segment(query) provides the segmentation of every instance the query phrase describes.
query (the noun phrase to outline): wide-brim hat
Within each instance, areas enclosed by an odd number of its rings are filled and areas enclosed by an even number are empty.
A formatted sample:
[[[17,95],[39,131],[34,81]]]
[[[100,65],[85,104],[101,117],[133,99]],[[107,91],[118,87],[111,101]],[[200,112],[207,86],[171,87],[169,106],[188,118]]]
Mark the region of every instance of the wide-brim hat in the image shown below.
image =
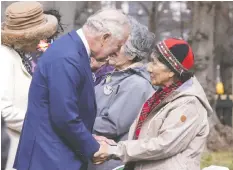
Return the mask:
[[[185,40],[174,38],[168,38],[163,41],[159,42],[156,46],[156,51],[160,54],[159,56],[160,58],[171,70],[180,75],[183,73],[190,71],[193,68],[194,64],[194,55],[191,47]]]
[[[1,36],[2,44],[4,44],[10,46],[19,44],[21,45],[26,44],[30,44],[30,42],[33,42],[39,40],[45,39],[50,37],[56,32],[57,28],[58,22],[56,17],[52,15],[47,15],[43,13],[43,9],[42,5],[38,2],[32,2],[26,1],[28,2],[17,2],[13,3],[9,6],[7,8],[5,12],[6,17],[5,21],[1,24]]]

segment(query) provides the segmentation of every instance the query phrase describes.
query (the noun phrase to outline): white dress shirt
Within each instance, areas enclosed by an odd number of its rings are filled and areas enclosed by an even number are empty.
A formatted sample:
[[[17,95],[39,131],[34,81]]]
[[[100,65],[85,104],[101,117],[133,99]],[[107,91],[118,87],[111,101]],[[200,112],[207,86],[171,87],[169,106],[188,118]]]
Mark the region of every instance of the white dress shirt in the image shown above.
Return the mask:
[[[85,47],[88,55],[90,57],[91,52],[90,49],[89,45],[85,36],[82,29],[79,29],[76,31],[79,36],[84,44]]]

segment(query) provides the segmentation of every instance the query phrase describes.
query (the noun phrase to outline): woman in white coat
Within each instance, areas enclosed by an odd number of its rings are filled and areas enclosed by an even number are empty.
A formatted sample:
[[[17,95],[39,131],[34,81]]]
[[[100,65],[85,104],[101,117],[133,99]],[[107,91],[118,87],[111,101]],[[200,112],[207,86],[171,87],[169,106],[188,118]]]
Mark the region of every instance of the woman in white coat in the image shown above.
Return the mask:
[[[1,34],[2,42],[1,46],[0,65],[0,77],[1,83],[0,104],[1,114],[6,124],[11,141],[6,170],[13,169],[13,164],[24,119],[27,107],[28,93],[33,71],[32,58],[31,54],[36,52],[40,40],[51,38],[56,32],[58,23],[57,18],[52,15],[45,15],[43,12],[42,5],[37,2],[17,2],[12,4],[5,10],[6,20],[2,23]]]
[[[102,142],[102,150],[94,155],[98,158],[93,159],[97,164],[102,162],[105,157],[111,156],[114,158],[119,158],[126,163],[124,170],[200,170],[200,163],[201,153],[204,149],[205,144],[209,131],[208,116],[212,111],[203,89],[195,77],[190,70],[194,64],[194,56],[191,48],[188,43],[181,39],[170,38],[158,43],[155,47],[151,57],[151,61],[148,66],[148,70],[150,74],[152,84],[160,87],[144,104],[137,118],[130,128],[128,140],[119,142],[116,146],[108,146]]]

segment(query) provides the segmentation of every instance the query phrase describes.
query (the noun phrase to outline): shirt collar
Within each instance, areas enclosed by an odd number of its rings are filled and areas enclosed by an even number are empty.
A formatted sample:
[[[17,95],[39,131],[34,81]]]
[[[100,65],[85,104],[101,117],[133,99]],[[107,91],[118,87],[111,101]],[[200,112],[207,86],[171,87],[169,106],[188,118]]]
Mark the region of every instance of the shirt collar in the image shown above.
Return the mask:
[[[79,36],[84,44],[85,47],[88,55],[90,57],[91,52],[90,49],[89,45],[85,36],[82,29],[81,28],[76,31],[76,32]]]

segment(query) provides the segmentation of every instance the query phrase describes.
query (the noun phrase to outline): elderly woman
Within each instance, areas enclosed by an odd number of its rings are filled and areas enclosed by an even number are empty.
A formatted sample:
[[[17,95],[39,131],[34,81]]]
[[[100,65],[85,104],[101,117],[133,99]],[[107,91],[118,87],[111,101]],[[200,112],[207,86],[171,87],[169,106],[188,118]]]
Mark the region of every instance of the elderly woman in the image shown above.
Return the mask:
[[[113,156],[111,157],[119,158],[126,163],[125,170],[199,170],[201,153],[204,149],[207,136],[209,132],[209,126],[207,116],[212,110],[209,104],[203,89],[196,78],[192,74],[190,70],[194,63],[194,56],[191,48],[186,41],[171,38],[163,41],[157,44],[151,56],[151,61],[148,66],[148,70],[150,74],[152,84],[160,87],[144,104],[140,113],[130,129],[128,140],[120,142],[115,146],[109,146],[102,142],[102,145],[106,147],[100,152],[94,155],[97,157],[94,161],[99,164],[104,157]]]
[[[53,39],[57,32],[58,20],[52,15],[47,15],[43,14],[42,4],[36,2],[15,2],[6,8],[6,20],[2,24],[1,33],[2,43],[1,47],[0,66],[1,89],[3,92],[0,97],[1,103],[1,114],[6,123],[11,141],[9,156],[6,170],[13,169],[13,165],[21,131],[27,108],[29,86],[31,82],[33,72],[32,55],[36,53],[38,44],[41,40]]]
[[[150,82],[149,75],[141,61],[149,57],[150,52],[152,48],[154,40],[154,34],[149,32],[147,28],[136,21],[132,18],[130,18],[131,26],[132,27],[131,34],[125,45],[121,48],[120,52],[116,55],[109,57],[109,64],[115,67],[115,70],[108,74],[106,78],[100,84],[95,87],[97,104],[97,116],[95,122],[93,131],[95,135],[107,137],[117,142],[122,140],[126,140],[128,136],[128,132],[131,125],[135,119],[143,103],[154,93],[154,89]],[[116,161],[112,160],[103,164],[89,169],[107,170],[111,170],[119,165],[123,165],[121,161]]]

